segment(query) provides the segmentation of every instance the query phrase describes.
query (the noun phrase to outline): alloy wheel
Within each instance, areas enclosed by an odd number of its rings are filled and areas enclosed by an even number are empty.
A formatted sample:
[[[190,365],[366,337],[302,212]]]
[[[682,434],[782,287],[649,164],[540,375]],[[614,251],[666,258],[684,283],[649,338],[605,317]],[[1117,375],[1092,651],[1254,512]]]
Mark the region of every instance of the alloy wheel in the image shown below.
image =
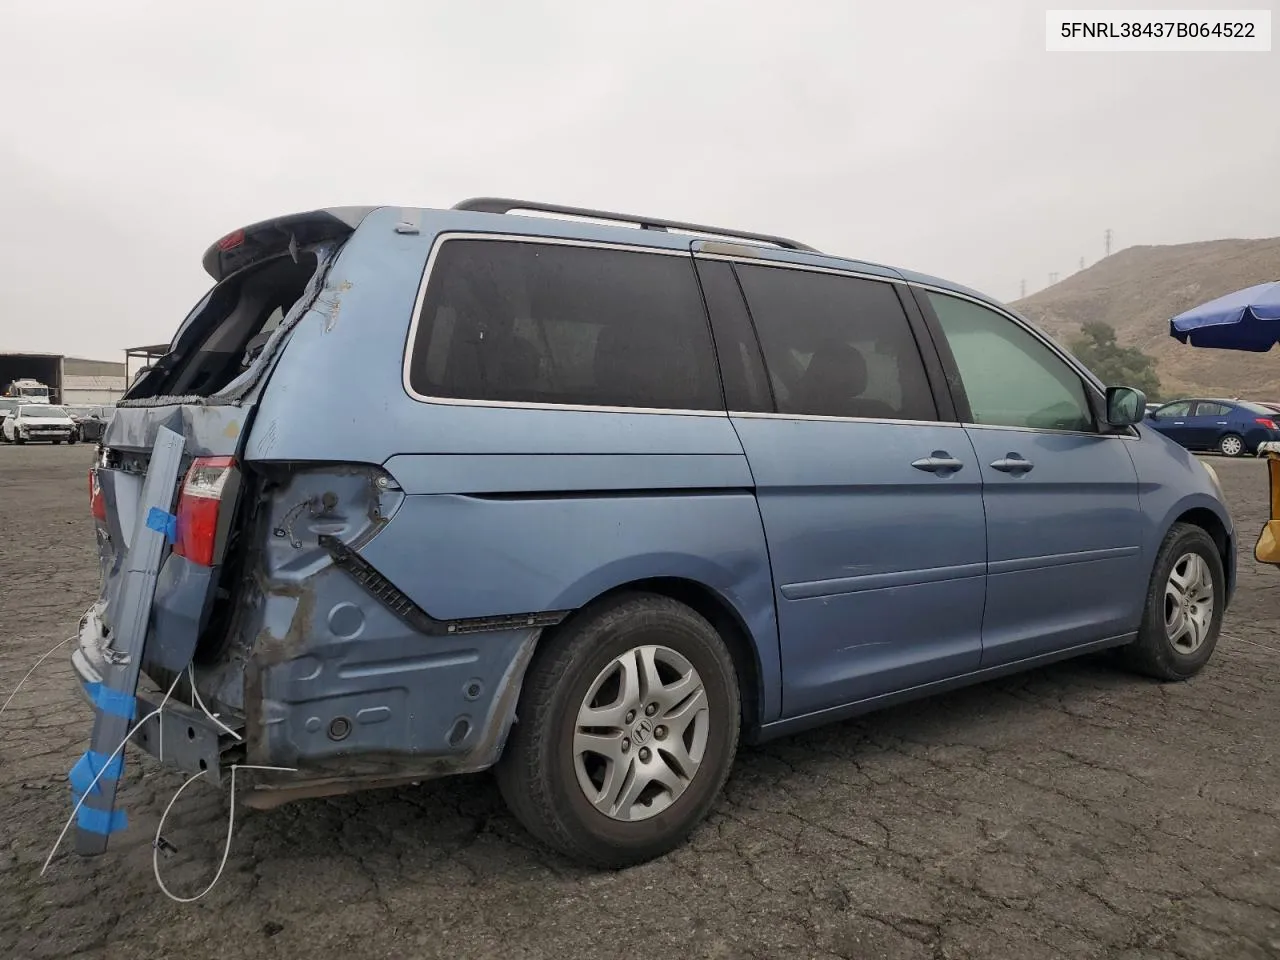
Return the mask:
[[[1212,574],[1206,561],[1197,553],[1186,553],[1173,565],[1165,589],[1165,618],[1166,636],[1176,652],[1189,656],[1200,648],[1207,638],[1213,624],[1215,595]]]
[[[648,819],[666,809],[682,795],[696,775],[704,757],[711,718],[706,691],[697,670],[683,655],[663,645],[646,645],[633,648],[608,663],[590,685],[576,716],[572,746],[578,783],[591,805],[613,820],[634,821]]]

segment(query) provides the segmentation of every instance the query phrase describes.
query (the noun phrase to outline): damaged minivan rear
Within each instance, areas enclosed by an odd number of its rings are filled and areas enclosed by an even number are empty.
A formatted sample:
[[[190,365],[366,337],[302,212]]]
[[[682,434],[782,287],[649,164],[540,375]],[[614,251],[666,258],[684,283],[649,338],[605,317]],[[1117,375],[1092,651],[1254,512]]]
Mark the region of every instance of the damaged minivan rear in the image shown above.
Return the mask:
[[[542,839],[589,862],[616,865],[654,856],[679,841],[705,813],[726,776],[738,738],[737,675],[757,676],[743,643],[739,668],[711,624],[745,618],[772,623],[772,593],[760,526],[740,445],[720,410],[717,370],[687,341],[706,336],[704,319],[680,312],[701,301],[686,238],[654,233],[655,254],[594,261],[602,245],[576,243],[572,224],[475,212],[344,207],[285,217],[236,230],[210,247],[203,261],[215,285],[180,324],[167,352],[131,385],[102,437],[88,483],[102,570],[102,595],[81,620],[73,664],[98,715],[89,757],[101,760],[115,744],[100,741],[110,704],[129,700],[128,718],[144,718],[132,742],[164,763],[222,784],[238,765],[239,801],[254,807],[484,770],[497,764],[531,697],[534,655],[551,659],[536,676],[566,669],[551,633],[577,619],[596,635],[605,619],[632,611],[640,630],[674,629],[693,638],[695,647],[645,644],[641,662],[612,652],[592,692],[605,727],[625,722],[650,774],[615,761],[609,730],[579,729],[564,776],[582,785],[574,802],[602,820],[596,832],[568,843],[528,809],[548,802],[527,751],[509,750],[499,778],[514,810]],[[681,309],[634,331],[593,326],[618,272],[634,272],[623,293],[663,299],[674,267]],[[630,353],[648,338],[685,359],[663,400],[626,397]],[[181,447],[172,493],[147,502],[148,475],[165,442]],[[616,393],[616,409],[572,402],[583,369]],[[670,598],[692,573],[742,606]],[[130,611],[139,591],[149,603],[142,637],[129,649]],[[708,686],[733,717],[708,729],[705,706]],[[109,810],[80,817],[81,833],[116,830]],[[649,699],[612,717],[606,705],[642,691]],[[535,243],[485,248],[513,227]],[[164,540],[152,561],[134,541],[154,535]],[[468,384],[492,391],[494,401],[465,399]],[[545,390],[545,402],[522,402],[528,389]],[[659,407],[672,416],[648,417],[632,408]],[[593,227],[613,240],[631,230]],[[556,286],[580,288],[575,304]],[[92,837],[82,854],[106,849]]]
[[[285,218],[238,230],[212,246],[203,260],[216,285],[183,321],[166,355],[137,380],[117,407],[89,477],[103,579],[102,596],[83,619],[74,663],[87,688],[99,686],[120,655],[111,638],[152,451],[163,429],[182,436],[183,456],[141,660],[140,717],[174,689],[162,712],[139,730],[136,743],[188,771],[218,780],[232,763],[280,767],[280,777],[256,776],[245,802],[255,806],[486,768],[496,758],[503,730],[488,721],[495,711],[511,712],[514,685],[538,628],[559,615],[432,619],[361,558],[359,550],[392,520],[405,495],[382,465],[406,435],[394,430],[375,455],[347,441],[378,429],[381,400],[369,367],[343,347],[342,337],[384,337],[367,316],[393,298],[377,241],[349,253],[340,276],[331,273],[371,209],[346,208]],[[425,258],[405,250],[401,311],[405,325]],[[343,315],[356,281],[380,291]],[[327,402],[311,403],[304,393],[318,388]]]

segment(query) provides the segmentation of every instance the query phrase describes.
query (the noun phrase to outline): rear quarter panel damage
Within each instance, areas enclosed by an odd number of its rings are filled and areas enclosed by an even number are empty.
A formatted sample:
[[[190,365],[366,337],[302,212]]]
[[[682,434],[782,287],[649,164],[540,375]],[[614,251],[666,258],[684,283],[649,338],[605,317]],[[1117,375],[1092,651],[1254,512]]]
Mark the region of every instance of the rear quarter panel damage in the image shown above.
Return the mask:
[[[396,233],[397,212],[379,209],[344,245],[316,302],[284,344],[244,446],[248,465],[281,479],[282,489],[270,493],[270,518],[255,536],[267,545],[238,636],[245,669],[243,707],[252,720],[250,754],[265,762],[303,766],[320,778],[367,769],[367,777],[458,772],[487,765],[498,755],[538,630],[516,629],[453,637],[413,630],[330,560],[317,538],[334,533],[430,616],[440,620],[571,610],[621,585],[656,577],[687,579],[711,591],[737,614],[758,654],[762,721],[779,714],[781,680],[773,592],[763,531],[742,447],[727,417],[489,408],[422,401],[407,394],[402,378],[410,319],[431,245],[440,229],[478,229],[470,215],[425,214],[420,234]],[[367,476],[385,468],[392,483],[377,493],[382,519],[333,529],[308,513],[292,529],[303,546],[273,534],[291,508],[326,489],[335,462],[353,464]],[[335,489],[338,513],[367,516],[369,493]],[[511,218],[511,230],[557,230],[561,227]],[[330,723],[341,716],[352,724],[341,740],[330,738]],[[213,668],[233,687],[235,666]]]

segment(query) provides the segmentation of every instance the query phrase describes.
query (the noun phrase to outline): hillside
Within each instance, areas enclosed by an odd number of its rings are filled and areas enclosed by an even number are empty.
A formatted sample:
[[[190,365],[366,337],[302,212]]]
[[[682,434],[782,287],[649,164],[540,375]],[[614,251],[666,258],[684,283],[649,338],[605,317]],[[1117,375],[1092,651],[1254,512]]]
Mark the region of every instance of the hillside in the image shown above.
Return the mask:
[[[1120,344],[1138,347],[1156,359],[1164,397],[1196,393],[1280,400],[1280,349],[1261,355],[1193,348],[1179,343],[1168,335],[1168,319],[1193,306],[1238,289],[1280,277],[1280,238],[1255,240],[1225,240],[1166,246],[1142,246],[1125,249],[1070,277],[1012,305],[1057,340],[1067,345],[1085,322],[1102,321],[1114,327]]]

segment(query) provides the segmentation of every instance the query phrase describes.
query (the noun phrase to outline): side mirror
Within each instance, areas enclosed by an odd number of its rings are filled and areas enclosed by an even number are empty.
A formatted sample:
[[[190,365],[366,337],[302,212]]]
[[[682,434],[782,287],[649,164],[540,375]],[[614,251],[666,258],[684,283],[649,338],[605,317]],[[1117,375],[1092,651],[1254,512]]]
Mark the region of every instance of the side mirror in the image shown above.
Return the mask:
[[[1142,391],[1130,387],[1117,386],[1106,388],[1106,419],[1109,426],[1124,427],[1138,423],[1144,419],[1146,399]]]

